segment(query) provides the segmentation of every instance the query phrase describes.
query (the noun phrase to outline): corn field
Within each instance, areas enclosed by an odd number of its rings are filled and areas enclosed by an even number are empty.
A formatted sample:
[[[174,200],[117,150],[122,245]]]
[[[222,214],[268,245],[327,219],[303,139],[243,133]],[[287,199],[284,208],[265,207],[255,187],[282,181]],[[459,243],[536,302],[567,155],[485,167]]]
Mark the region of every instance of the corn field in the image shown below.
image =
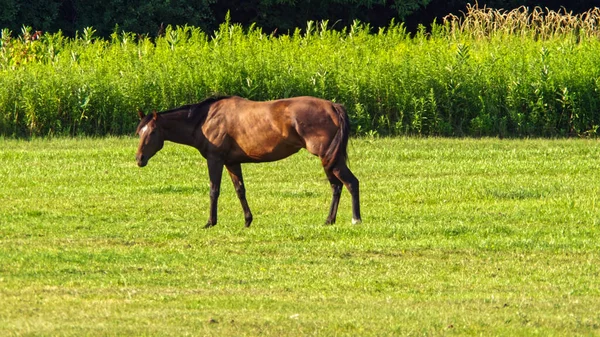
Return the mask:
[[[158,111],[198,101],[215,94],[238,95],[257,101],[303,95],[317,96],[344,104],[350,113],[354,133],[360,135],[485,136],[514,137],[588,137],[600,134],[600,9],[596,8],[579,15],[523,7],[507,11],[471,6],[460,16],[451,16],[411,34],[399,23],[376,31],[358,21],[346,29],[327,22],[308,22],[305,28],[283,35],[264,34],[259,27],[242,27],[226,19],[218,31],[206,32],[194,27],[167,27],[163,36],[154,39],[116,30],[108,40],[95,37],[91,26],[70,39],[61,35],[36,32],[25,26],[18,34],[3,29],[0,40],[0,136],[21,137],[62,135],[132,135],[137,123],[137,110]]]

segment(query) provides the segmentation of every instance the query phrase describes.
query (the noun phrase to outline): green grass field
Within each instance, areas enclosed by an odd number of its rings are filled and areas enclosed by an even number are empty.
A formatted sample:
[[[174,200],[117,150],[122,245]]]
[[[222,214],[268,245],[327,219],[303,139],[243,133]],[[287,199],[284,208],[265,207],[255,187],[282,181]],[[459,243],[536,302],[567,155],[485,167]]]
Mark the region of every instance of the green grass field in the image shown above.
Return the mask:
[[[122,335],[341,336],[442,335],[545,336],[600,335],[600,142],[596,140],[400,139],[352,139],[349,149],[350,165],[361,182],[363,225],[351,226],[350,197],[344,190],[336,225],[323,226],[330,202],[330,190],[318,159],[303,151],[281,162],[244,165],[248,199],[255,217],[251,229],[243,229],[243,214],[228,177],[224,175],[217,227],[202,230],[208,216],[208,183],[206,163],[194,149],[170,143],[141,170],[134,162],[137,138],[86,139],[0,140],[0,335]]]

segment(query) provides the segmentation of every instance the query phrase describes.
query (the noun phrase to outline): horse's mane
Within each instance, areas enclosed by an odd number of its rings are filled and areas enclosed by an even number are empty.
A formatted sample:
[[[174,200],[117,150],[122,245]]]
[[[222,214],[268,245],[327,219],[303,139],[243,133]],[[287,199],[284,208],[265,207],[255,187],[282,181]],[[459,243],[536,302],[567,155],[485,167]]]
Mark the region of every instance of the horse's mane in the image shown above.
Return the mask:
[[[164,115],[177,112],[184,111],[188,111],[187,117],[192,119],[196,119],[199,114],[205,114],[208,110],[202,108],[211,104],[224,99],[231,97],[232,96],[226,96],[211,96],[206,98],[200,102],[195,104],[190,104],[181,106],[167,110],[162,111],[156,113],[159,115]],[[147,114],[140,122],[136,130],[136,134],[153,118],[153,114]],[[204,121],[206,114],[197,120],[196,126]]]

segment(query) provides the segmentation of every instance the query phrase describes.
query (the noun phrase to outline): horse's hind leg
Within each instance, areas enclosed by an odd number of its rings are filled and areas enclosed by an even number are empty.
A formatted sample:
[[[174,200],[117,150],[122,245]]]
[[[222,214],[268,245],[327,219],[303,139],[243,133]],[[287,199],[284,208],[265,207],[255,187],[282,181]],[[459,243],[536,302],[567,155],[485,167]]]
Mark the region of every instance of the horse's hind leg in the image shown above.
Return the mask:
[[[243,180],[241,165],[239,164],[234,164],[232,165],[226,165],[226,167],[232,180],[236,193],[239,199],[242,206],[244,212],[245,222],[245,227],[249,227],[253,219],[253,217],[247,202],[245,192],[245,188]]]
[[[352,197],[352,208],[353,216],[352,223],[355,224],[361,223],[360,207],[359,198],[359,182],[358,180],[343,161],[338,161],[332,169],[333,174],[344,184],[350,193]]]
[[[331,185],[332,191],[332,200],[328,217],[325,224],[327,225],[335,223],[336,219],[337,212],[340,199],[342,187],[343,185],[341,181],[335,176],[331,170],[325,169],[325,172],[329,181]]]

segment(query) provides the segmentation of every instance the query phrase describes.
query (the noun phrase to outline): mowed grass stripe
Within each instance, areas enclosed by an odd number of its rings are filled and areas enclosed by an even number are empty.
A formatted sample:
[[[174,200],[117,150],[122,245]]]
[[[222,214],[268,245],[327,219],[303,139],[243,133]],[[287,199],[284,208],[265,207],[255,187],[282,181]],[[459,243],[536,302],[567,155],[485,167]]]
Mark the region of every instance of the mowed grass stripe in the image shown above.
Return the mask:
[[[14,335],[342,335],[595,335],[600,333],[600,289],[598,285],[600,258],[599,165],[600,142],[591,140],[415,139],[352,139],[349,148],[350,166],[360,180],[364,224],[351,226],[350,196],[343,191],[337,225],[323,226],[332,194],[318,159],[304,151],[280,162],[243,165],[249,202],[256,218],[250,229],[243,229],[243,214],[228,177],[224,174],[219,209],[219,225],[209,230],[201,229],[208,215],[208,181],[206,163],[194,149],[170,143],[143,169],[137,168],[133,157],[138,140],[126,137],[98,139],[0,140],[0,317],[0,335]]]

